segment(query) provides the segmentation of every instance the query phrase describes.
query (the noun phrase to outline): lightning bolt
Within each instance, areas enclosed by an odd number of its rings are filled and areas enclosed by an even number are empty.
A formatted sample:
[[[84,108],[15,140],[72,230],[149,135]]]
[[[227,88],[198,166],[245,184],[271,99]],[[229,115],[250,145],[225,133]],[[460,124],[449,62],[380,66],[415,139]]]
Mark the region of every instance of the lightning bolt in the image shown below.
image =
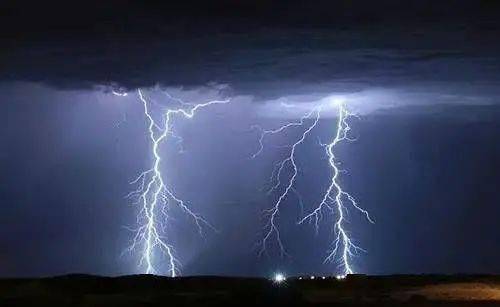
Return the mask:
[[[324,261],[326,263],[338,260],[341,271],[341,277],[354,273],[351,262],[353,256],[364,250],[353,242],[346,228],[346,217],[349,206],[362,213],[370,223],[374,223],[368,212],[359,206],[355,198],[342,188],[339,177],[342,171],[336,158],[334,152],[336,145],[343,141],[354,141],[349,136],[350,127],[349,119],[355,115],[349,111],[343,101],[334,101],[338,108],[337,115],[338,119],[333,140],[327,144],[321,144],[325,149],[329,167],[332,171],[329,185],[315,209],[298,221],[299,225],[309,221],[314,221],[316,234],[318,233],[324,210],[336,216],[333,227],[334,235],[332,242],[332,247]],[[260,131],[259,148],[251,157],[254,158],[261,154],[264,148],[264,141],[267,136],[274,135],[293,127],[305,127],[299,139],[292,145],[288,156],[276,164],[271,175],[270,181],[275,183],[267,193],[271,193],[282,186],[281,178],[284,168],[289,164],[292,170],[292,174],[288,179],[283,190],[271,208],[264,211],[269,220],[265,226],[265,235],[260,243],[261,247],[259,255],[267,253],[267,244],[274,234],[282,257],[287,254],[280,235],[277,219],[283,200],[292,192],[296,195],[298,201],[303,211],[302,198],[294,186],[298,173],[296,158],[296,148],[303,143],[317,125],[324,107],[320,106],[313,109],[298,121],[288,123],[274,130],[265,130],[257,126],[253,126]],[[308,120],[313,123],[307,124]]]
[[[301,219],[298,223],[301,224],[308,220],[314,220],[316,233],[319,231],[319,223],[322,218],[322,211],[326,210],[336,214],[336,219],[334,223],[334,238],[332,243],[332,247],[324,261],[325,262],[332,262],[338,259],[340,269],[342,270],[341,277],[354,273],[351,263],[351,258],[364,249],[355,244],[349,234],[345,227],[346,221],[346,217],[348,210],[347,205],[351,205],[356,210],[362,213],[370,223],[374,223],[368,212],[359,206],[355,198],[343,189],[339,181],[341,171],[338,166],[339,164],[335,156],[334,151],[335,146],[344,140],[349,141],[354,140],[349,137],[350,126],[348,122],[349,118],[356,115],[349,112],[344,102],[337,100],[338,110],[338,118],[335,136],[331,143],[327,144],[323,144],[325,148],[329,166],[332,170],[332,174],[329,186],[323,195],[320,203],[313,211]]]
[[[305,141],[308,135],[316,126],[320,118],[320,108],[315,108],[302,117],[299,121],[286,124],[274,130],[265,130],[257,126],[253,126],[260,131],[259,144],[259,149],[251,156],[254,158],[261,154],[264,148],[264,140],[266,136],[280,133],[291,127],[302,127],[312,119],[312,121],[302,133],[300,138],[296,142],[291,145],[291,149],[288,156],[284,159],[277,163],[275,169],[271,175],[271,181],[276,177],[276,184],[271,187],[268,194],[277,189],[281,186],[281,175],[286,166],[290,165],[292,171],[292,175],[288,179],[287,183],[272,207],[264,211],[264,215],[268,220],[264,227],[265,234],[260,244],[259,256],[267,252],[268,242],[274,235],[280,251],[280,255],[283,257],[288,254],[281,239],[280,231],[278,225],[277,220],[282,202],[288,197],[290,193],[296,193],[300,204],[302,200],[293,186],[298,175],[298,168],[296,160],[296,148]]]
[[[203,228],[207,227],[213,230],[216,229],[200,215],[191,210],[187,202],[177,195],[171,187],[165,181],[165,173],[161,170],[162,159],[159,148],[170,138],[183,139],[173,133],[172,120],[177,114],[189,120],[193,118],[197,111],[213,105],[229,103],[229,100],[213,100],[208,102],[197,104],[186,103],[178,99],[174,99],[166,92],[167,97],[172,98],[183,107],[167,109],[162,118],[162,124],[156,122],[150,111],[150,104],[143,93],[139,88],[138,96],[143,106],[143,111],[148,123],[148,131],[151,150],[153,156],[151,168],[141,173],[131,184],[138,184],[138,188],[127,196],[137,198],[136,203],[140,205],[140,210],[137,217],[137,224],[139,225],[136,229],[132,229],[135,233],[132,242],[127,251],[131,252],[137,249],[142,250],[139,265],[148,274],[158,274],[158,262],[163,259],[167,260],[169,267],[168,273],[172,278],[179,274],[180,261],[176,258],[174,248],[171,244],[167,229],[167,223],[170,218],[168,211],[173,203],[192,218],[197,227],[199,234],[203,236]]]

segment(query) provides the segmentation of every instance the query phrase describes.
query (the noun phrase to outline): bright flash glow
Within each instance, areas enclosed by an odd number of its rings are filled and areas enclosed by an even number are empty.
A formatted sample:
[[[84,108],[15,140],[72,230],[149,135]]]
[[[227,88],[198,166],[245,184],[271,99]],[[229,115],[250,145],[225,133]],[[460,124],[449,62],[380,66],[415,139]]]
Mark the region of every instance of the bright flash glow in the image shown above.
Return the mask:
[[[120,92],[113,90],[111,91],[113,95],[121,97],[125,97],[129,95],[128,94],[127,92]]]
[[[335,98],[331,98],[330,103],[333,107],[338,108],[343,108],[341,107],[345,106],[345,99],[341,97],[333,97]]]
[[[286,281],[286,278],[284,274],[279,272],[274,275],[273,280],[274,282],[280,284],[278,283],[282,283]]]
[[[143,105],[144,114],[148,122],[148,131],[153,159],[151,169],[144,171],[132,183],[139,185],[138,189],[130,193],[129,196],[136,198],[140,208],[137,218],[138,227],[134,229],[135,235],[127,251],[131,252],[137,249],[141,251],[139,266],[148,274],[157,274],[162,273],[157,269],[159,262],[165,259],[168,263],[168,273],[172,278],[179,274],[180,261],[176,258],[174,249],[170,242],[167,224],[169,217],[168,212],[172,203],[176,205],[189,216],[193,219],[201,236],[204,226],[216,230],[201,216],[191,210],[188,205],[165,181],[166,174],[162,169],[162,157],[160,153],[160,147],[171,137],[183,140],[174,134],[172,124],[174,116],[179,115],[187,119],[192,119],[196,112],[209,106],[228,103],[230,100],[215,100],[199,104],[192,104],[182,103],[180,108],[167,109],[162,115],[162,122],[157,123],[150,111],[150,105],[143,92],[138,89],[138,96]]]
[[[324,108],[336,108],[338,118],[333,139],[329,144],[323,144],[328,161],[328,166],[331,170],[330,182],[319,203],[314,210],[299,220],[297,224],[302,224],[308,221],[314,222],[316,233],[318,233],[320,224],[324,212],[331,213],[336,217],[333,225],[334,235],[332,242],[332,248],[323,262],[338,262],[342,276],[354,273],[351,263],[352,257],[364,250],[353,242],[346,228],[346,217],[350,207],[362,213],[370,223],[374,223],[367,211],[359,206],[355,198],[343,189],[340,182],[340,176],[339,161],[335,158],[334,148],[343,141],[354,141],[349,135],[350,130],[349,119],[355,115],[349,112],[344,99],[340,98],[333,98],[328,104],[314,108],[298,121],[288,123],[274,130],[265,130],[257,126],[255,127],[260,131],[259,148],[252,158],[257,157],[263,150],[266,136],[275,135],[293,127],[304,128],[299,139],[290,146],[291,150],[286,158],[277,163],[271,175],[271,182],[276,182],[269,191],[270,193],[282,187],[281,177],[284,170],[289,164],[293,173],[288,178],[282,191],[272,207],[264,211],[268,221],[265,227],[265,233],[261,245],[259,255],[267,252],[268,241],[274,236],[282,256],[287,254],[281,238],[277,220],[282,203],[292,192],[296,195],[300,204],[302,204],[301,198],[294,186],[298,173],[296,154],[297,147],[302,144],[317,125]]]

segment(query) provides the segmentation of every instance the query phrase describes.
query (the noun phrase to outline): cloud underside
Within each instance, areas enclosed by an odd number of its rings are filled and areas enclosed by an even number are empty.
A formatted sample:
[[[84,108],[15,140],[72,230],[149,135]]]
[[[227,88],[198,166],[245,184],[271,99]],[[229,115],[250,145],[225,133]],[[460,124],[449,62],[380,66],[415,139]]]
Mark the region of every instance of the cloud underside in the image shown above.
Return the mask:
[[[500,70],[499,43],[487,36],[482,40],[465,44],[460,43],[460,31],[427,32],[419,37],[418,29],[408,33],[386,29],[382,31],[290,31],[268,30],[249,35],[235,34],[219,34],[212,36],[187,39],[151,39],[59,42],[55,41],[24,45],[3,52],[7,61],[0,75],[1,81],[33,81],[59,88],[73,89],[88,88],[105,85],[130,91],[139,88],[160,85],[168,87],[200,88],[217,84],[227,84],[233,96],[251,96],[256,101],[267,103],[278,102],[300,103],[335,95],[348,96],[362,104],[367,104],[366,100],[377,100],[366,110],[409,104],[429,103],[496,104],[500,93]]]

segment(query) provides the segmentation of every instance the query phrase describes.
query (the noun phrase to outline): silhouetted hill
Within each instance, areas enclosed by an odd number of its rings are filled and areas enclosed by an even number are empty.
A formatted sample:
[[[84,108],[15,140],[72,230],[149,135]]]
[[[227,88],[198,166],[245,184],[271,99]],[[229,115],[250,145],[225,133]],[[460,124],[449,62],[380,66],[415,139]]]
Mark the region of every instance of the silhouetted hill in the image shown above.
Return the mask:
[[[500,306],[500,276],[470,275],[415,275],[373,276],[353,275],[341,280],[335,278],[309,277],[301,277],[291,278],[280,284],[261,278],[248,278],[205,276],[172,278],[150,275],[139,275],[115,277],[106,277],[78,274],[36,279],[0,279],[0,306],[171,306],[268,305],[307,306],[305,305],[367,306]]]

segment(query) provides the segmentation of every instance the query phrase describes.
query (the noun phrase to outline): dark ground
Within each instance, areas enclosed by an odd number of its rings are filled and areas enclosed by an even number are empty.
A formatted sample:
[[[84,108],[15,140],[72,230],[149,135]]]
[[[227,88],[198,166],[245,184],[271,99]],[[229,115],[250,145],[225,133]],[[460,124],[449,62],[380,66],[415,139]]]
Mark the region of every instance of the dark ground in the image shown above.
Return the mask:
[[[267,279],[219,277],[196,277],[170,278],[147,275],[112,277],[103,277],[87,275],[68,275],[57,277],[34,279],[0,279],[0,306],[163,306],[208,306],[231,305],[272,305],[369,306],[500,306],[500,276],[483,276],[461,275],[450,276],[434,275],[365,276],[350,276],[343,280],[317,278],[313,280],[306,278],[292,278],[281,284],[275,284]]]

